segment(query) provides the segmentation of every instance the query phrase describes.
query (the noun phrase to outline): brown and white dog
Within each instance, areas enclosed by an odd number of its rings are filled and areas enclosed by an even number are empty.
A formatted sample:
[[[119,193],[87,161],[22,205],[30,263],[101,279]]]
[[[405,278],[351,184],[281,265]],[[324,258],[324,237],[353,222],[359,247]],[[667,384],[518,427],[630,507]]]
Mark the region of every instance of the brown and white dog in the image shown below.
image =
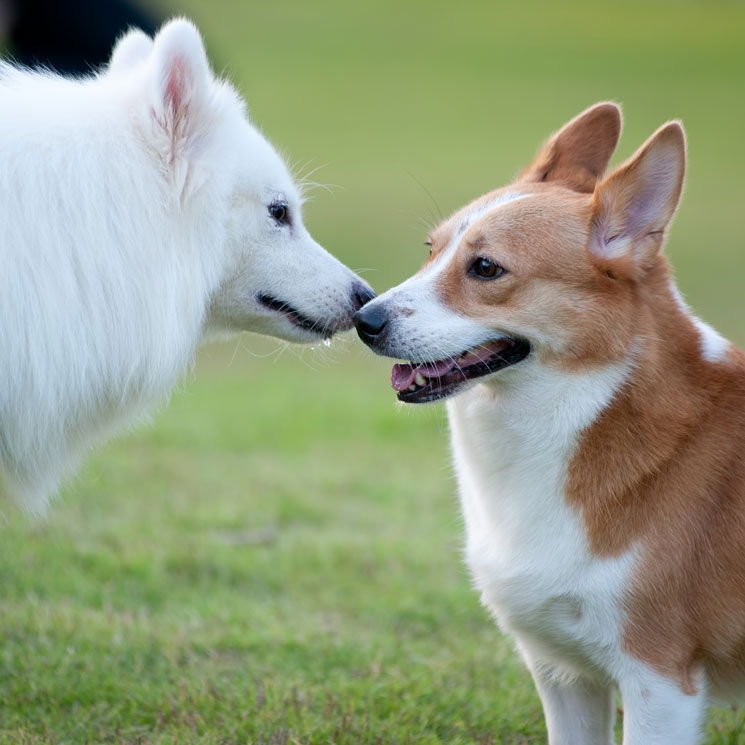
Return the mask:
[[[453,450],[467,532],[467,558],[484,603],[517,642],[542,698],[551,745],[606,745],[613,742],[614,690],[619,687],[624,703],[624,744],[698,743],[707,702],[737,693],[745,678],[745,356],[688,310],[675,286],[662,246],[681,193],[685,167],[685,136],[679,122],[667,122],[624,164],[603,177],[622,128],[619,107],[605,102],[588,109],[551,137],[532,165],[512,184],[475,200],[432,231],[430,258],[417,274],[364,307],[354,317],[359,335],[376,353],[410,361],[393,367],[392,383],[402,402],[417,403],[448,398]]]

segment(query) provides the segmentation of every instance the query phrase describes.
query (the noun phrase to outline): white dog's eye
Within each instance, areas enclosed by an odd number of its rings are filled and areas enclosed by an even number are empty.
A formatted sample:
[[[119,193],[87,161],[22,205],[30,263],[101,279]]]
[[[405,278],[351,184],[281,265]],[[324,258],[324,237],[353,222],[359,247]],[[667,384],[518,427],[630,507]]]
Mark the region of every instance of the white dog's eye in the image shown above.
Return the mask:
[[[276,223],[280,225],[290,225],[289,209],[288,204],[284,202],[273,202],[268,207],[269,214]]]

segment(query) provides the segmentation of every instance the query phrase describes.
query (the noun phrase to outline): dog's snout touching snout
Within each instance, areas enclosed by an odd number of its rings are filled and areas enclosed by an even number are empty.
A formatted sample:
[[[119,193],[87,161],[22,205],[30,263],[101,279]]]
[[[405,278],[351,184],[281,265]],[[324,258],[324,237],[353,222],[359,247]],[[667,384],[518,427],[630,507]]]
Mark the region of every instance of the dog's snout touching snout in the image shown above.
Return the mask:
[[[369,306],[357,312],[353,318],[353,322],[356,328],[358,334],[362,341],[368,344],[374,344],[379,338],[387,325],[388,319],[386,312],[379,306]]]
[[[355,282],[352,288],[352,301],[355,312],[357,311],[376,297],[375,292],[367,285],[359,282]]]

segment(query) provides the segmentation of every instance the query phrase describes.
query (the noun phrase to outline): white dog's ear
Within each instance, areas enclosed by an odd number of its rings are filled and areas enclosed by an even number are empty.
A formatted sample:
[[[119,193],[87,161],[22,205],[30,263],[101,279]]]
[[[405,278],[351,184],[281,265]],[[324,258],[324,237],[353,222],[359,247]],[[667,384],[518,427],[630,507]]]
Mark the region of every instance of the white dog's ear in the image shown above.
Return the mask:
[[[165,25],[155,37],[150,61],[149,92],[150,116],[152,120],[154,143],[182,199],[188,184],[194,175],[194,165],[207,141],[213,117],[212,94],[214,80],[200,34],[192,23],[184,19],[176,19]]]
[[[532,182],[558,181],[572,189],[582,192],[592,192],[596,183],[602,176],[615,149],[622,129],[622,119],[620,107],[614,103],[605,102],[594,105],[577,116],[552,135],[539,152],[534,161],[523,173],[518,180]]]
[[[644,271],[650,267],[663,245],[665,231],[676,210],[682,191],[685,169],[685,136],[682,124],[672,120],[656,131],[627,162],[619,167],[596,187],[593,197],[593,213],[589,249],[598,256],[607,259],[631,259],[636,270]]]
[[[119,38],[113,50],[108,66],[108,72],[116,74],[127,71],[145,60],[151,52],[153,45],[152,39],[139,29],[131,29]]]

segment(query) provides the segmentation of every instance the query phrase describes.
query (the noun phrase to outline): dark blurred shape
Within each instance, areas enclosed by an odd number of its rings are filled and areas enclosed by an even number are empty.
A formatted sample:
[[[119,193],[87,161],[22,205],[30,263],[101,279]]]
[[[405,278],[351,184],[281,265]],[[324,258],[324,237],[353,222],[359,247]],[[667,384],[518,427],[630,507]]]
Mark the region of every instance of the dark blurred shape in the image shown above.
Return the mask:
[[[74,74],[88,73],[107,62],[116,39],[130,27],[137,27],[152,36],[160,22],[159,17],[126,0],[0,0],[3,5],[9,6],[10,27],[9,31],[10,51],[14,59],[23,65],[32,66],[44,65],[62,73]]]

